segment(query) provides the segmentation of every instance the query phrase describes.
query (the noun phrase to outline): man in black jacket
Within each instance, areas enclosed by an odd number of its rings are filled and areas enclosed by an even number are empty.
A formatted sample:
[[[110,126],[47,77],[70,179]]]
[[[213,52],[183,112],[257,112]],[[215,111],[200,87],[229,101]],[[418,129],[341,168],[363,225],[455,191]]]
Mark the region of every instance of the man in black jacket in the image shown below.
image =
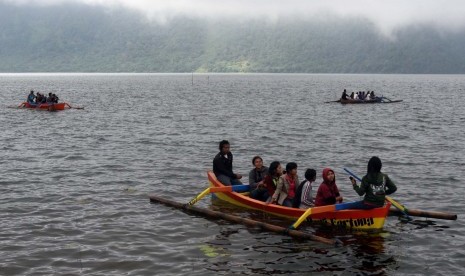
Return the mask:
[[[213,171],[220,182],[227,186],[234,185],[238,185],[242,184],[240,180],[243,177],[239,174],[235,174],[232,168],[233,156],[230,150],[230,143],[226,140],[224,140],[219,143],[219,148],[220,152],[217,154],[213,160]]]

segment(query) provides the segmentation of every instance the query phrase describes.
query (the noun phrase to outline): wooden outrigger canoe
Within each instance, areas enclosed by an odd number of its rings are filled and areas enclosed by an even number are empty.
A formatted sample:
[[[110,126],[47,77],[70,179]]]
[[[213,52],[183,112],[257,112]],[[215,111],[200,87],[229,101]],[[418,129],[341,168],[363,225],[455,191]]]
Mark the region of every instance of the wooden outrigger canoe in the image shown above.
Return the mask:
[[[378,103],[382,104],[389,103],[396,103],[404,101],[402,100],[396,100],[388,101],[384,101],[383,98],[377,98],[379,99],[369,100],[357,100],[349,99],[343,100],[345,99],[340,99],[340,103],[343,104],[374,104]]]
[[[402,100],[391,100],[385,101],[384,98],[376,98],[378,99],[368,100],[363,100],[345,99],[341,99],[336,102],[340,102],[342,104],[375,104],[380,103],[378,104],[392,103],[396,103],[404,101]]]
[[[343,228],[360,229],[367,230],[382,229],[390,209],[391,204],[388,202],[384,207],[367,210],[348,210],[332,211],[312,214],[306,219],[313,223],[324,224]],[[264,202],[250,198],[248,195],[242,193],[231,191],[233,192],[219,192],[215,193],[215,196],[222,200],[230,203],[234,205],[263,212],[277,216],[295,220],[299,218],[305,213],[305,209],[292,208],[273,204],[268,204]],[[208,179],[210,187],[226,187],[218,181],[215,175],[212,171],[208,171]]]
[[[31,104],[27,102],[24,102],[18,106],[21,108],[27,108],[40,110],[55,111],[65,110],[67,108],[71,108],[65,102],[57,103],[47,103],[35,104]]]
[[[26,108],[38,110],[53,111],[59,111],[72,108],[75,109],[84,109],[84,107],[80,107],[72,106],[68,103],[67,102],[55,103],[49,103],[35,104],[31,104],[27,102],[23,102],[18,106],[12,107],[15,108]]]
[[[335,103],[335,102],[343,104],[379,104],[394,103],[398,103],[404,101],[402,100],[391,100],[384,97],[380,98],[382,97],[371,100],[365,100],[345,99],[341,99],[333,101],[328,101],[324,103]]]

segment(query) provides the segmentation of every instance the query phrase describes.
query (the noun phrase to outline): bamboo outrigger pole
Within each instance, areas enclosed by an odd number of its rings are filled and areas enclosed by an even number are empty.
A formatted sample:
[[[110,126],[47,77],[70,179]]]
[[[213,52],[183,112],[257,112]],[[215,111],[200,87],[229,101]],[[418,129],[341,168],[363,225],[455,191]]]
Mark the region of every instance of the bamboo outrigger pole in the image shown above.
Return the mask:
[[[408,209],[408,214],[411,216],[420,217],[431,218],[447,220],[457,220],[457,214],[433,211],[428,211],[413,209]],[[402,214],[400,210],[393,208],[392,207],[389,211],[389,216],[401,216]]]
[[[341,241],[337,239],[329,239],[300,231],[266,223],[253,220],[252,219],[244,218],[220,212],[207,209],[201,208],[187,204],[184,204],[170,200],[154,195],[150,195],[150,201],[153,202],[162,203],[162,204],[180,209],[182,209],[187,212],[201,215],[205,217],[216,219],[222,219],[236,223],[241,224],[248,226],[261,228],[263,230],[277,233],[282,234],[301,239],[313,240],[318,242],[336,246],[343,245]]]

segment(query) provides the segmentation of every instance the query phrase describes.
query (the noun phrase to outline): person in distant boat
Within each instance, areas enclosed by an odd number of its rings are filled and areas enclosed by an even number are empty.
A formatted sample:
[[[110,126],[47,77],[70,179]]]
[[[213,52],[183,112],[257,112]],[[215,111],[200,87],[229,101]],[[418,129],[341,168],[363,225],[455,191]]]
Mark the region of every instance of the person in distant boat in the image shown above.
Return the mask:
[[[293,206],[294,208],[307,209],[314,206],[313,190],[312,183],[315,182],[316,178],[316,171],[313,169],[307,169],[305,173],[305,179],[299,186],[296,191],[296,195],[294,199]]]
[[[277,161],[273,161],[270,165],[268,171],[268,173],[265,178],[264,181],[265,188],[267,189],[269,197],[266,202],[271,202],[272,198],[272,196],[275,192],[276,188],[281,181],[282,181],[281,177],[283,174],[283,170],[281,164]]]
[[[49,93],[47,99],[46,97],[46,102],[49,103],[53,103],[53,98],[52,93]]]
[[[355,94],[353,91],[350,96],[351,99],[354,99],[355,98]]]
[[[264,183],[265,178],[268,173],[268,168],[265,166],[263,166],[263,160],[260,156],[256,156],[251,160],[254,167],[249,173],[250,197],[264,202],[268,199],[269,195]]]
[[[276,189],[272,197],[272,203],[277,204],[288,207],[292,207],[294,198],[295,196],[295,192],[299,184],[297,173],[297,163],[291,162],[286,165],[286,174],[281,175],[281,180],[276,187]]]
[[[59,99],[57,95],[56,94],[52,94],[53,98],[53,103],[58,103]]]
[[[370,94],[370,98],[371,100],[375,100],[376,98],[376,97],[373,90],[372,92],[371,90]]]
[[[36,103],[39,104],[46,103],[46,96],[40,93],[37,93],[36,99]]]
[[[242,175],[234,173],[232,164],[233,162],[233,156],[230,150],[230,143],[226,140],[222,140],[219,144],[219,148],[220,152],[214,157],[213,162],[213,171],[219,181],[225,185],[229,186],[232,185],[238,185],[242,184],[240,180],[238,180],[242,178]]]
[[[35,103],[38,104],[40,104],[42,101],[42,96],[43,98],[42,94],[41,94],[38,92],[37,91]]]
[[[31,89],[30,93],[27,98],[27,102],[30,104],[34,104],[35,103],[34,100],[36,99],[36,95],[34,95],[34,91],[32,90]]]
[[[325,168],[322,173],[323,181],[320,185],[315,199],[315,206],[319,206],[332,205],[338,203],[342,203],[343,199],[339,192],[338,188],[336,184],[334,171],[329,168]]]
[[[354,100],[359,100],[360,91],[358,92],[356,92],[355,95]]]
[[[341,99],[346,100],[347,100],[349,96],[346,91],[346,90],[345,88],[342,94]]]
[[[353,187],[357,194],[361,196],[365,195],[363,200],[355,202],[349,204],[349,209],[370,209],[384,206],[385,196],[394,193],[397,189],[396,185],[392,181],[385,173],[381,173],[382,163],[379,157],[373,156],[368,163],[367,170],[367,174],[363,178],[360,186],[357,185],[356,180],[352,177],[350,177]]]

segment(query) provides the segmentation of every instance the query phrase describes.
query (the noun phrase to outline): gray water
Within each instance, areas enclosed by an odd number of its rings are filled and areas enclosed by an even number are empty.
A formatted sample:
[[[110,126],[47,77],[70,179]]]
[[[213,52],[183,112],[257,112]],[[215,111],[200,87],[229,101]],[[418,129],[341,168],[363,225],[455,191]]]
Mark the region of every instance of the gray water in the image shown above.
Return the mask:
[[[307,275],[315,271],[325,275],[461,275],[465,273],[464,176],[465,142],[463,98],[465,86],[465,75],[308,75],[260,74],[253,75],[155,74],[2,74],[0,78],[0,89],[3,100],[1,108],[0,161],[0,275]],[[221,221],[213,221],[158,204],[149,204],[148,194],[154,194],[185,203],[207,186],[206,174],[222,138],[231,141],[235,171],[246,175],[252,167],[251,158],[257,154],[262,156],[267,166],[271,161],[298,162],[300,179],[307,167],[318,170],[317,183],[321,182],[320,173],[324,167],[334,168],[339,188],[346,201],[359,199],[342,169],[346,166],[362,176],[370,156],[377,155],[383,160],[383,170],[397,183],[398,191],[392,196],[409,208],[457,213],[458,221],[416,219],[415,223],[403,223],[394,217],[388,218],[383,231],[376,233],[343,231],[307,226],[303,230],[330,238],[340,238],[346,245],[342,247],[334,247],[310,241],[302,241]],[[41,92],[53,92],[72,105],[86,108],[52,112],[8,108],[22,103],[30,89]],[[404,99],[402,103],[377,105],[344,105],[324,102],[338,99],[344,87],[349,91],[372,90],[391,99]],[[198,205],[284,225],[289,222],[203,199]]]

